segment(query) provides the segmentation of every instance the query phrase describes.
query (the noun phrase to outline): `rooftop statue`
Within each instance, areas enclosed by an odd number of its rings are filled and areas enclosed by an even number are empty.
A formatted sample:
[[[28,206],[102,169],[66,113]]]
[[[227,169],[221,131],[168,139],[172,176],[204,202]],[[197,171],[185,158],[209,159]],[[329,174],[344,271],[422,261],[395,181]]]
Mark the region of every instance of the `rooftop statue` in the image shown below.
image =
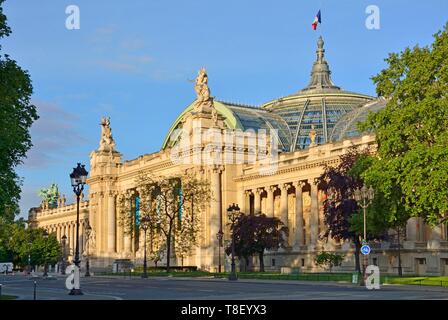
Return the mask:
[[[58,199],[59,197],[58,185],[54,183],[52,183],[48,188],[44,188],[40,189],[38,193],[39,197],[41,197],[42,203],[48,205],[48,208],[57,208],[59,203]]]
[[[309,133],[311,144],[310,142],[310,146],[316,146],[316,136],[317,134],[313,124],[311,125],[311,129]]]
[[[100,146],[99,150],[102,151],[113,151],[115,148],[115,142],[112,136],[112,134],[110,126],[110,117],[103,117],[101,121],[101,127],[102,125],[101,134]]]
[[[205,68],[201,68],[198,73],[198,75],[196,79],[195,90],[197,94],[197,100],[198,102],[202,102],[210,100],[210,91],[208,85],[208,76],[207,76]]]

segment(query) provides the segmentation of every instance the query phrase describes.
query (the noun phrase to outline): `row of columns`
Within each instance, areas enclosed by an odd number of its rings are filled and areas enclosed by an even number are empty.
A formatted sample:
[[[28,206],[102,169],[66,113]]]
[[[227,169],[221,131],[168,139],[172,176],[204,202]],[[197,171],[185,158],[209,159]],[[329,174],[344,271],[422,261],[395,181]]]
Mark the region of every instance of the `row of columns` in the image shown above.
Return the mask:
[[[64,222],[66,223],[44,226],[43,228],[50,234],[55,234],[58,242],[62,243],[62,239],[64,235],[67,237],[66,244],[72,254],[74,254],[76,247],[76,221]],[[88,224],[88,220],[84,219],[80,221],[79,228],[79,245],[80,252],[81,254],[84,250],[85,241],[84,237],[85,233],[84,231]]]
[[[251,205],[250,199],[253,194],[253,209],[254,213],[261,213],[262,194],[266,191],[266,208],[264,213],[268,216],[274,217],[274,193],[278,188],[280,191],[280,204],[279,217],[284,224],[289,227],[289,231],[294,230],[293,242],[289,245],[302,246],[305,244],[304,237],[304,227],[303,220],[304,216],[303,199],[303,187],[307,185],[307,181],[295,181],[297,182],[286,183],[275,185],[271,185],[250,190],[245,190],[245,195],[243,212],[249,212]],[[309,239],[306,240],[307,244],[316,245],[318,240],[319,226],[319,211],[318,188],[317,183],[309,183],[310,187],[311,204],[310,213],[306,224],[307,230],[306,234],[309,234]],[[294,187],[295,209],[295,222],[292,226],[288,218],[291,208],[288,207],[288,191]]]

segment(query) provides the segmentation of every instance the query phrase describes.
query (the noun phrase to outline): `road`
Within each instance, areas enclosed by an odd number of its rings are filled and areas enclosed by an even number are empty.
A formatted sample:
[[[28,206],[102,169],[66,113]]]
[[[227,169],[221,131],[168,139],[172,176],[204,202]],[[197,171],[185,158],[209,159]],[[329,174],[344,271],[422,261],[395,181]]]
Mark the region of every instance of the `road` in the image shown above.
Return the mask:
[[[156,277],[147,279],[115,277],[99,277],[81,278],[81,286],[84,296],[69,296],[68,291],[65,287],[65,278],[58,276],[52,279],[31,278],[23,275],[1,275],[0,282],[3,286],[2,294],[9,294],[18,296],[20,300],[33,300],[33,281],[37,281],[37,300],[73,300],[77,299],[100,300],[247,300],[314,300],[327,299],[346,300],[385,299],[389,300],[418,299],[448,299],[448,289],[413,286],[383,286],[378,290],[371,290],[350,284],[324,282],[267,280],[239,280],[231,283],[226,279],[200,278],[202,279]]]

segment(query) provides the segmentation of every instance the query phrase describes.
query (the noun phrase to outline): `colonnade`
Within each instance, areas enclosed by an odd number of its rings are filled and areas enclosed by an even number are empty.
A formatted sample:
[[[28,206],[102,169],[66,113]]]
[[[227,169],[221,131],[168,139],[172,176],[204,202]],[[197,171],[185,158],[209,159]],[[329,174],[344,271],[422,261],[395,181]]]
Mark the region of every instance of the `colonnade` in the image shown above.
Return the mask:
[[[289,245],[298,249],[302,246],[307,245],[316,246],[319,236],[319,224],[322,224],[320,212],[319,188],[315,181],[303,180],[298,181],[294,181],[272,185],[267,185],[250,189],[244,190],[244,198],[242,210],[245,213],[263,213],[270,217],[276,217],[280,219],[292,234]],[[311,201],[306,221],[304,219],[304,201],[303,196],[304,192],[309,193]],[[293,204],[288,200],[288,195],[294,198]],[[275,210],[276,201],[279,201],[278,210]]]

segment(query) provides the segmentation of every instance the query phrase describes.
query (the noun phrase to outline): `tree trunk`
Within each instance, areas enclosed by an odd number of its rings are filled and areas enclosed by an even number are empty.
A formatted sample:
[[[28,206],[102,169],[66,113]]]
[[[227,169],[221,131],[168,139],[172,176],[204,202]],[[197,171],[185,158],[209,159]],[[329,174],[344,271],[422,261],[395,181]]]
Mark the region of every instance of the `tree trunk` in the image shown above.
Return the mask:
[[[167,240],[167,253],[166,272],[169,272],[170,268],[170,264],[171,246],[171,242],[172,224],[174,222],[170,221],[169,230],[168,229]]]
[[[356,272],[361,273],[360,255],[361,244],[359,240],[360,239],[355,239],[354,243],[355,245],[355,271],[358,271]]]
[[[264,261],[264,250],[260,252],[259,255],[260,270],[258,271],[262,272],[265,272]]]
[[[400,234],[400,228],[398,227],[397,231],[398,249],[398,274],[401,278],[402,276],[402,270],[401,257]]]

